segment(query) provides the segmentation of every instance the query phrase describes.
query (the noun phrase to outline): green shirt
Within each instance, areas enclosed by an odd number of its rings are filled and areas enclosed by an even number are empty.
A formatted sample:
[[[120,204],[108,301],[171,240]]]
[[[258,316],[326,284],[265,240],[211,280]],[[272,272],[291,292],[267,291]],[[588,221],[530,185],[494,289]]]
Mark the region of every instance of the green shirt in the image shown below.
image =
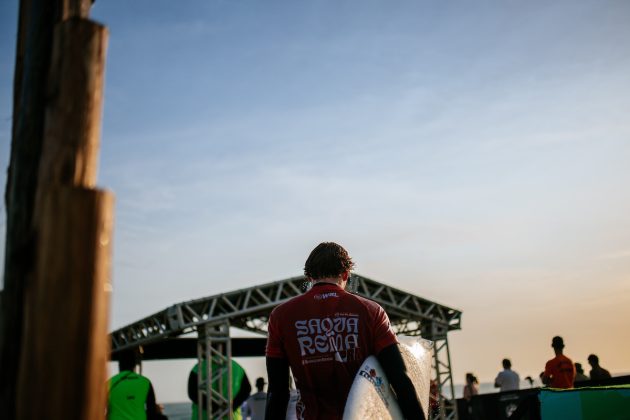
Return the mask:
[[[245,373],[244,369],[239,364],[232,360],[232,399],[240,390]],[[198,406],[194,402],[192,405],[192,415],[191,420],[198,420]],[[235,420],[240,420],[242,419],[240,407],[234,407],[233,418]],[[227,374],[224,374],[223,383],[222,395],[227,396]],[[205,367],[207,362],[204,359],[203,364],[204,367],[202,375],[202,380],[205,380],[207,370]],[[193,374],[197,374],[198,370],[198,363],[192,369]],[[205,420],[207,417],[206,410],[204,408],[203,415]],[[217,385],[213,383],[213,389],[217,392]],[[217,368],[217,367],[213,362],[213,370]],[[227,420],[227,416],[223,418]]]
[[[108,416],[108,420],[147,420],[145,405],[151,384],[149,380],[143,376],[131,371],[123,371],[109,379],[108,387],[109,391]]]

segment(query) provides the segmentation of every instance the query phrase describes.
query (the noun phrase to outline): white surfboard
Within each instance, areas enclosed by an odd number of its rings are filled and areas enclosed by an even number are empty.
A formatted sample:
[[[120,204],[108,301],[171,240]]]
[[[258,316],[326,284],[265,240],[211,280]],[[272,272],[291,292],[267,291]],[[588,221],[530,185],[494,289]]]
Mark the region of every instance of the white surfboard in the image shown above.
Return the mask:
[[[375,356],[370,356],[363,363],[353,382],[344,411],[343,420],[386,419],[399,420],[403,418],[402,413],[383,370]],[[420,337],[398,336],[400,350],[410,377],[415,387],[420,402],[425,412],[425,418],[428,418],[428,411],[431,367],[433,348],[433,343]]]

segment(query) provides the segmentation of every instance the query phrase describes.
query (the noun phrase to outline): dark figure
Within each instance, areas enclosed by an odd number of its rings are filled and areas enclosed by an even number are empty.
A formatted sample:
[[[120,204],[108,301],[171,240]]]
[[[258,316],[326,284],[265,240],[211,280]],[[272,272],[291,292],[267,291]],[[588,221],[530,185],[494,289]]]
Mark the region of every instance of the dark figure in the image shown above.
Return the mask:
[[[500,372],[497,376],[495,380],[494,387],[500,388],[500,392],[511,391],[520,389],[520,380],[519,376],[516,372],[511,369],[511,361],[508,359],[503,359],[502,364],[504,370]]]
[[[370,355],[376,355],[393,387],[405,419],[425,419],[424,413],[406,369],[387,315],[381,306],[372,301],[350,293],[345,290],[352,269],[354,265],[346,250],[336,243],[320,243],[310,254],[305,264],[304,273],[308,279],[314,283],[310,290],[275,308],[269,319],[266,355],[269,385],[266,418],[272,420],[285,419],[289,397],[289,366],[292,371],[299,394],[296,410],[300,419],[341,419],[351,385],[363,361]]]
[[[478,387],[478,381],[475,375],[471,373],[466,373],[466,383],[463,389],[463,397],[466,402],[466,412],[460,414],[462,418],[466,420],[471,419],[477,418],[477,413],[473,406],[472,398],[479,394]]]
[[[153,388],[149,379],[135,372],[135,368],[141,362],[141,354],[139,349],[125,351],[120,354],[119,361],[119,373],[111,378],[108,382],[109,394],[107,412],[107,420],[156,420],[165,418],[157,407]]]
[[[478,381],[476,377],[471,373],[466,373],[466,384],[463,391],[463,398],[470,401],[473,396],[478,395]]]
[[[593,354],[588,356],[588,362],[592,368],[590,371],[590,380],[599,380],[612,378],[610,372],[599,365],[599,359],[597,355]]]
[[[546,363],[545,370],[541,376],[542,382],[549,387],[562,389],[573,388],[575,376],[575,368],[572,361],[563,354],[564,343],[562,337],[556,335],[552,340],[552,347],[555,353],[555,357]]]
[[[236,361],[232,360],[232,406],[233,410],[232,417],[235,420],[241,420],[241,406],[249,396],[251,391],[251,386],[244,370]],[[198,420],[198,373],[199,365],[197,362],[192,369],[189,375],[188,384],[188,395],[192,403],[192,413],[191,420]],[[223,374],[223,389],[219,390],[215,386],[213,390],[219,392],[224,396],[228,396],[228,382],[227,374]],[[206,361],[204,360],[202,366],[202,381],[207,377]],[[207,413],[205,408],[207,403],[205,395],[202,403],[203,413],[203,419],[207,418]],[[219,408],[213,402],[213,413]],[[213,362],[213,370],[219,367]]]
[[[257,392],[253,394],[246,400],[245,405],[243,416],[244,419],[259,420],[264,420],[265,416],[265,410],[266,406],[267,394],[264,390],[265,383],[264,378],[260,377],[256,379],[255,385],[257,389]]]
[[[588,381],[589,377],[585,375],[581,364],[576,362],[574,365],[575,365],[576,374],[574,383],[575,382],[579,382]]]

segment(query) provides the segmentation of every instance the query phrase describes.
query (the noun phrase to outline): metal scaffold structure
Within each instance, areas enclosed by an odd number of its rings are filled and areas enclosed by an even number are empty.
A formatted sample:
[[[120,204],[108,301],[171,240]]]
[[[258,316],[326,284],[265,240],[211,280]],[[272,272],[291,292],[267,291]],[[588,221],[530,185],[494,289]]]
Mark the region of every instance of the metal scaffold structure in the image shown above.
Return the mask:
[[[236,339],[230,337],[230,328],[237,328],[266,336],[269,315],[276,306],[307,291],[311,284],[304,276],[300,276],[176,304],[170,307],[111,333],[113,357],[120,351],[142,345],[151,348],[169,347],[168,351],[156,350],[154,358],[168,359],[182,356],[186,351],[173,350],[179,342],[181,349],[190,339],[176,337],[197,332],[197,355],[199,366],[206,366],[205,376],[198,369],[199,397],[206,395],[208,418],[223,418],[224,413],[232,413],[232,395],[223,395],[215,390],[226,389],[219,382],[230,379],[232,374],[224,375],[223,371],[231,369],[231,357],[238,356]],[[461,311],[425,299],[357,274],[352,274],[347,290],[379,303],[388,314],[393,329],[397,334],[418,335],[434,342],[433,378],[437,381],[440,410],[439,419],[456,419],[457,415],[447,333],[461,328]],[[254,345],[252,339],[248,339],[248,347],[256,347],[256,352],[240,350],[241,354],[264,356],[264,345]],[[190,358],[196,356],[188,353]],[[231,391],[231,385],[226,388]]]

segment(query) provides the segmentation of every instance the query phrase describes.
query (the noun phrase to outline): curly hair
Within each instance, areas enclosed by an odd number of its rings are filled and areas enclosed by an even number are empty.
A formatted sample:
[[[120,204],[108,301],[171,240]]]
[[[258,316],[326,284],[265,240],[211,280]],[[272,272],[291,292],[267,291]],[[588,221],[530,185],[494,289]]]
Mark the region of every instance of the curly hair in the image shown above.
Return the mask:
[[[331,277],[336,277],[347,271],[349,271],[355,266],[347,251],[341,246],[333,242],[323,242],[313,249],[305,263],[304,270],[304,275],[314,280]]]

